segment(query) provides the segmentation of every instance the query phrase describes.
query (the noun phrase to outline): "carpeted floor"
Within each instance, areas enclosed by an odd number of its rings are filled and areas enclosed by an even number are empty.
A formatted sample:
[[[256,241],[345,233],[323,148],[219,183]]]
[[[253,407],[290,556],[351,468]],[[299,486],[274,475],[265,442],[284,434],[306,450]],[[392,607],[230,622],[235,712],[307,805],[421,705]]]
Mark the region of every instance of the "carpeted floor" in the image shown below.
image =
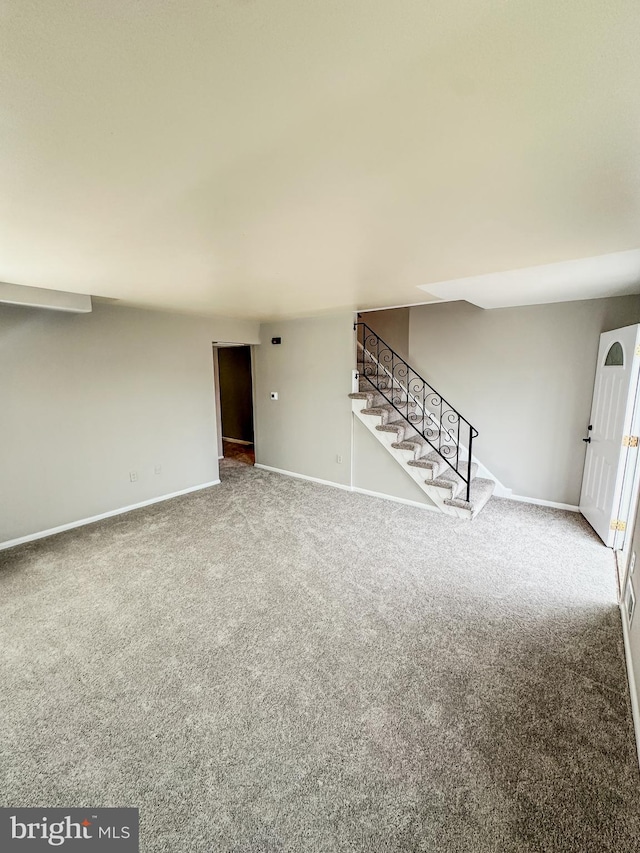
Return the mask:
[[[224,467],[222,485],[0,554],[0,801],[11,806],[138,806],[144,853],[255,853],[259,851],[499,853],[636,853],[640,836],[640,786],[626,682],[612,557],[578,515],[495,500],[471,523],[250,468]]]

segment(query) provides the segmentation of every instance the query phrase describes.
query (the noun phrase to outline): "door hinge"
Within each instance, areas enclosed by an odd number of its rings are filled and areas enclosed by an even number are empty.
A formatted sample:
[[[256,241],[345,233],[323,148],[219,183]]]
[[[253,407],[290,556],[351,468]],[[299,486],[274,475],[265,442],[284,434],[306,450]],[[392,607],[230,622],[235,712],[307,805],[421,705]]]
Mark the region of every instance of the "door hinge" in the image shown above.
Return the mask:
[[[627,435],[623,437],[622,446],[625,447],[638,447],[639,441],[639,437],[632,435]]]
[[[639,344],[636,348],[635,353],[636,356],[640,356],[640,346]]]
[[[623,533],[626,529],[626,523],[627,522],[615,519],[612,519],[610,523],[610,529],[615,530]]]

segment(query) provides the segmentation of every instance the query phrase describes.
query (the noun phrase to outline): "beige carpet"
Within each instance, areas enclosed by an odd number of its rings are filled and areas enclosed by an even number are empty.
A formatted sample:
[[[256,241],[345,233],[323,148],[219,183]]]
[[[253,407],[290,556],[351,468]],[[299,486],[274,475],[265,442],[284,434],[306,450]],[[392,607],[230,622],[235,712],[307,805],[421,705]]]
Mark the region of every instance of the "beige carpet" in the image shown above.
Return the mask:
[[[637,853],[640,834],[640,787],[624,668],[613,560],[578,515],[495,500],[471,523],[246,467],[226,467],[219,486],[0,554],[0,802],[12,806],[138,806],[141,814],[142,851],[176,853],[239,851],[506,853]]]

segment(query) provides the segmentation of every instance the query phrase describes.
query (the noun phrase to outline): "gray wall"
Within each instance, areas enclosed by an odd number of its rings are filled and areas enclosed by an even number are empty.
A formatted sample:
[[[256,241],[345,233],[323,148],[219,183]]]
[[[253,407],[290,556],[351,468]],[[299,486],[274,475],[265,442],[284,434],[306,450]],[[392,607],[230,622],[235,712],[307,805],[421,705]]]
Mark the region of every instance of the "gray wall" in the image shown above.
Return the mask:
[[[410,308],[400,308],[381,311],[362,312],[361,317],[362,321],[374,331],[378,336],[404,359],[408,360],[409,348]]]
[[[636,553],[636,566],[633,574],[630,579],[635,594],[636,604],[636,609],[629,635],[632,668],[635,683],[630,684],[631,689],[635,691],[637,706],[640,710],[640,500],[635,521],[632,546],[629,552],[629,563],[633,553]],[[640,741],[637,745],[640,756]],[[636,736],[640,735],[640,729],[636,731]]]
[[[353,486],[384,495],[417,502],[429,506],[434,506],[432,502],[409,475],[401,468],[395,460],[358,419],[354,417],[353,450]]]
[[[262,345],[255,352],[256,412],[256,463],[344,485],[350,485],[383,494],[429,504],[429,499],[357,419],[353,419],[350,399],[352,373],[356,365],[353,313],[346,312],[336,315],[265,324],[261,328]],[[273,336],[282,336],[282,345],[272,345],[270,341]],[[270,401],[270,391],[279,392],[279,401]],[[342,463],[335,462],[338,455],[342,456]],[[353,481],[350,475],[353,461]]]
[[[251,352],[250,347],[219,347],[218,354],[221,416],[223,437],[250,442],[254,441],[253,414]]]
[[[632,296],[484,311],[463,301],[410,308],[410,363],[478,428],[480,435],[473,449],[478,457],[514,494],[574,505],[579,501],[585,450],[582,440],[588,426],[600,332],[640,322],[640,297]]]
[[[0,543],[208,482],[218,478],[213,382],[212,342],[216,340],[257,342],[257,325],[249,322],[207,319],[97,304],[92,314],[77,315],[6,306],[0,307]],[[138,481],[131,484],[128,472],[137,471]],[[154,474],[155,465],[161,465],[161,474]]]
[[[355,350],[352,312],[343,312],[337,315],[301,319],[263,324],[260,332],[263,343],[255,352],[255,426],[257,463],[346,485],[350,484],[351,446],[351,407],[348,395],[351,390],[351,376],[355,366]],[[282,338],[281,345],[272,345],[270,341],[275,335]],[[279,392],[278,402],[270,399],[270,391]],[[335,461],[340,454],[342,463]]]

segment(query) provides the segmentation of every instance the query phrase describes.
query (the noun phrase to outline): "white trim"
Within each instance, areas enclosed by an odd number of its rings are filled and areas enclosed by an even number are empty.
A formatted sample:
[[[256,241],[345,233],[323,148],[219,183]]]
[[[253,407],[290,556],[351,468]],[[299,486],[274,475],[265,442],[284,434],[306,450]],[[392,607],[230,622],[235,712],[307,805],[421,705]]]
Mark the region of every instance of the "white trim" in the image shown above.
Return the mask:
[[[269,466],[257,463],[254,467],[268,471],[333,487],[343,490],[350,491],[367,495],[432,511],[438,511],[436,506],[409,499],[406,499],[358,487],[338,483]]]
[[[257,468],[295,478],[306,480],[324,485],[330,486],[344,490],[351,491],[352,487],[349,485],[342,484],[290,471],[278,468],[257,463],[253,466]]]
[[[11,540],[0,542],[0,551],[69,530],[90,524],[160,502],[220,484],[220,479],[198,485],[117,509],[41,531]]]
[[[257,442],[258,438],[257,427],[257,419],[256,415],[257,409],[256,379],[257,373],[256,364],[257,360],[256,351],[256,345],[250,345],[251,382],[252,416],[254,454],[254,459],[258,448]],[[257,345],[259,346],[259,341]]]
[[[351,491],[363,494],[415,507],[426,510],[439,512],[438,508],[434,505],[430,505],[426,503],[398,497],[354,486],[353,486]]]
[[[219,363],[219,351],[214,342],[212,346],[213,376],[213,381],[215,416],[216,442],[219,458],[223,458],[222,424],[220,390]]]
[[[528,497],[511,494],[507,499],[526,503],[559,509],[575,512],[580,512],[579,506]]]
[[[394,305],[379,307],[359,309],[357,310],[357,314],[368,313],[372,313],[390,310],[394,310],[403,308],[420,307],[424,305],[436,304],[442,302],[453,301],[446,298],[437,297],[431,300],[417,302],[405,303]],[[423,286],[415,286],[419,288]]]
[[[225,458],[224,456],[218,456],[218,459],[219,461]]]
[[[640,708],[638,694],[638,686],[636,682],[633,665],[628,624],[624,600],[621,600],[620,605],[624,643],[625,657],[632,710],[632,714],[638,760],[640,766]]]
[[[253,445],[254,441],[248,441],[222,436],[223,441],[228,441],[226,442],[233,443],[243,445]]]

